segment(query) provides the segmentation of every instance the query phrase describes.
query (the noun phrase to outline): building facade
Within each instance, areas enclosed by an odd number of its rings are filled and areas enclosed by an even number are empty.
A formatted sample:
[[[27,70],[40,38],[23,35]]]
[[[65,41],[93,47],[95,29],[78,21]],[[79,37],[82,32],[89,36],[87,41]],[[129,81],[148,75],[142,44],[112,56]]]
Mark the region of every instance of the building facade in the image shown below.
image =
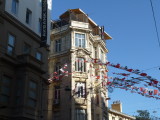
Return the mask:
[[[46,108],[47,110],[47,93],[45,89],[49,87],[46,81],[48,80],[48,63],[45,61],[48,61],[48,56],[49,50],[46,48],[40,48],[41,39],[40,35],[41,27],[41,0],[0,0],[0,120],[8,120],[12,119],[17,120],[40,120],[45,118],[47,113]],[[48,26],[50,25],[50,21],[51,1],[48,1]]]
[[[108,120],[108,115],[107,111],[108,103],[107,101],[108,97],[108,93],[105,86],[107,79],[107,74],[106,76],[107,68],[105,63],[107,63],[106,58],[106,54],[108,51],[106,47],[105,41],[112,38],[100,27],[80,9],[71,9],[68,10],[60,16],[60,20],[52,21],[51,40],[49,59],[49,65],[50,79],[51,83],[49,87],[48,110],[48,120],[104,120]]]
[[[136,118],[132,116],[122,113],[122,103],[119,101],[115,101],[115,103],[114,101],[112,105],[111,103],[111,109],[108,110],[109,120],[136,120]]]

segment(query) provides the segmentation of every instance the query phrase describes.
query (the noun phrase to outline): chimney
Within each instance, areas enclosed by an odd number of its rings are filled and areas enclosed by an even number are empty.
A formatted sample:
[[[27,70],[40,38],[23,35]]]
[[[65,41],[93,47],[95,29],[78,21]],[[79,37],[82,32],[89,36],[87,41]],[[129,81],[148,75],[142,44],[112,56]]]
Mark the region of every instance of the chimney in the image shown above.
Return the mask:
[[[122,112],[122,103],[119,101],[114,101],[112,105],[111,103],[111,109],[119,112]]]

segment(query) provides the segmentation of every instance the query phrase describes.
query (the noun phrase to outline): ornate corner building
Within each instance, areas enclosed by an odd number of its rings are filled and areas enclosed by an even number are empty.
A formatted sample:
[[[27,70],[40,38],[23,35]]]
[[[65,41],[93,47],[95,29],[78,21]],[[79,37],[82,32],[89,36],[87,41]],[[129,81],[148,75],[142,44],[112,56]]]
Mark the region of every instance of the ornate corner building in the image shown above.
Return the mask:
[[[44,119],[46,112],[47,107],[46,106],[48,95],[43,89],[43,87],[47,88],[48,86],[45,81],[48,81],[48,63],[45,61],[48,61],[48,57],[49,49],[45,48],[40,48],[41,39],[40,34],[41,36],[41,0],[0,0],[0,120],[39,120]],[[50,13],[51,2],[52,1],[48,0],[48,7],[47,11]],[[48,17],[48,30],[50,30],[50,17]],[[48,31],[48,44],[50,41],[50,34]]]
[[[107,80],[106,77],[106,73],[107,69],[105,64],[102,64],[107,62],[106,59],[106,55],[108,51],[106,47],[106,40],[112,39],[106,32],[102,30],[103,28],[98,26],[91,18],[80,9],[69,9],[59,17],[60,19],[56,21],[52,21],[51,40],[49,59],[49,68],[51,83],[49,87],[48,110],[48,120],[108,120],[108,115],[107,110],[108,104],[107,100],[108,98],[108,94],[107,90],[105,86]]]

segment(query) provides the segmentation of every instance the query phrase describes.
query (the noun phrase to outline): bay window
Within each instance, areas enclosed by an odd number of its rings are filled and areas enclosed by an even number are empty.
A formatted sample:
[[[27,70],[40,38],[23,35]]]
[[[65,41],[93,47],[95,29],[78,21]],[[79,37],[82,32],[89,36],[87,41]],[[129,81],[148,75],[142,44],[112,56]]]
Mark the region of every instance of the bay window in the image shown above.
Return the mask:
[[[75,33],[75,45],[76,47],[80,47],[85,48],[85,34],[83,34]]]

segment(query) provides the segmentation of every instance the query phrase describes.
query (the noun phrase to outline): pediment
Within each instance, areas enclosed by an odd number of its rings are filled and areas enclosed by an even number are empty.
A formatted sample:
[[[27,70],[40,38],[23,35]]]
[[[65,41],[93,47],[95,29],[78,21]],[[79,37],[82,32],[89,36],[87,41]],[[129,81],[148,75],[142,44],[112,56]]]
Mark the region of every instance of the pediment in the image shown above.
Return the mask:
[[[76,50],[76,55],[79,57],[85,57],[86,55],[90,55],[91,54],[88,50],[81,48]]]

